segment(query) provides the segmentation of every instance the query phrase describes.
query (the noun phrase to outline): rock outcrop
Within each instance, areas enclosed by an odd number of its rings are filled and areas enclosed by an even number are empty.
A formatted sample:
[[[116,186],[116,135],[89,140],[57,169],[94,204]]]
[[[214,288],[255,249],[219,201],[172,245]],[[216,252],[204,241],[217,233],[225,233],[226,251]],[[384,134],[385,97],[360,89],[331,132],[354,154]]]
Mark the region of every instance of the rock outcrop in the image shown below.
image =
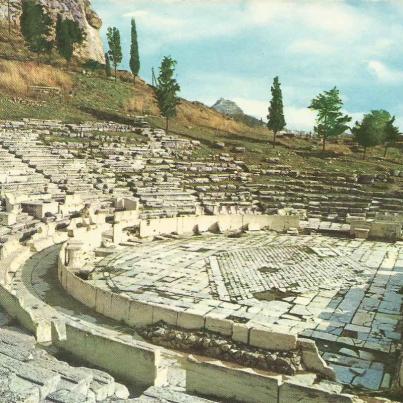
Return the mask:
[[[244,114],[244,113],[240,107],[234,102],[232,101],[221,98],[211,107],[214,109],[223,114],[231,116],[237,115]]]
[[[104,62],[104,51],[102,42],[100,36],[99,31],[102,25],[102,21],[92,8],[89,0],[38,0],[38,3],[42,4],[50,16],[56,21],[57,15],[61,14],[66,18],[77,21],[85,33],[85,40],[83,44],[76,49],[75,54],[80,60],[96,60],[100,62]],[[13,27],[18,26],[21,12],[21,4],[23,0],[0,0],[0,20],[7,21],[10,15],[11,22]]]

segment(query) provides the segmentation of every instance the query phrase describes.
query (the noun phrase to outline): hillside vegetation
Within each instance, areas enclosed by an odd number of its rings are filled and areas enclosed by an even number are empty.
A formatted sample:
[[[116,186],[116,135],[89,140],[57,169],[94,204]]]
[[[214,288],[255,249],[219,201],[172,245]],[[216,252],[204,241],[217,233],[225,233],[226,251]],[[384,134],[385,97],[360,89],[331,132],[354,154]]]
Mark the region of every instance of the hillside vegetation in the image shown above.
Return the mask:
[[[62,90],[63,98],[63,105],[57,104],[59,110],[52,110],[52,115],[57,119],[79,121],[83,119],[109,118],[111,113],[119,117],[128,117],[138,115],[160,116],[153,88],[140,79],[136,80],[136,86],[125,72],[120,73],[120,78],[116,82],[103,76],[102,72],[84,72],[82,68],[68,71],[62,68],[30,61],[26,62],[4,60],[0,60],[0,91],[5,95],[2,99],[2,104],[7,105],[10,101],[7,96],[15,96],[25,98],[22,109],[16,101],[11,107],[4,108],[0,113],[0,119],[17,118],[22,115],[43,118],[49,117],[49,112],[55,103],[47,97],[41,98],[35,97],[28,89],[33,86],[43,86],[56,87]],[[180,122],[190,129],[194,126],[200,126],[231,133],[243,133],[249,131],[268,134],[264,128],[252,128],[218,112],[198,102],[192,102],[182,99],[178,109],[176,121]],[[35,106],[32,110],[29,105]]]
[[[2,60],[0,63],[0,89],[4,92],[10,95],[21,96],[26,97],[32,94],[32,87],[37,86],[57,87],[67,94],[72,89],[73,81],[70,75],[58,69],[48,65],[42,65],[32,62],[19,62]]]
[[[24,62],[0,60],[0,119],[20,119],[24,118],[57,119],[66,122],[79,122],[91,120],[112,120],[130,123],[135,116],[142,115],[155,127],[165,127],[164,121],[160,116],[152,87],[137,77],[135,87],[129,73],[121,72],[117,81],[106,78],[103,71],[90,71],[76,67],[68,71],[63,67],[58,67],[32,62]],[[234,147],[245,147],[245,152],[239,154],[239,158],[250,164],[267,166],[266,158],[278,157],[286,164],[298,169],[315,168],[328,171],[373,173],[402,168],[402,145],[389,150],[387,159],[382,158],[384,149],[379,146],[370,150],[366,160],[362,160],[361,150],[351,142],[351,138],[340,138],[330,143],[326,153],[321,153],[320,140],[297,137],[279,137],[279,146],[274,149],[271,144],[272,134],[264,127],[252,127],[220,113],[198,102],[192,102],[182,99],[178,108],[177,117],[170,122],[171,132],[189,138],[200,141],[202,145],[195,153],[195,158],[210,158],[212,153],[226,152],[230,154],[237,154]],[[62,90],[61,95],[47,94],[42,96],[32,94],[29,88],[34,85],[55,86]],[[218,149],[216,143],[225,143],[224,149]]]

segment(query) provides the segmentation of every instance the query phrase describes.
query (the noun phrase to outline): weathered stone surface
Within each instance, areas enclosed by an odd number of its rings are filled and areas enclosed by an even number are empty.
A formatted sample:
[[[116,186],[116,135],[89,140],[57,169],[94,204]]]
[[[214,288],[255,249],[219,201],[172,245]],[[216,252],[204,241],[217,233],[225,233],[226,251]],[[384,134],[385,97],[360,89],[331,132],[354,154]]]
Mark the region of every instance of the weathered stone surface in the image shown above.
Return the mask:
[[[359,399],[357,399],[352,396],[329,392],[329,391],[317,388],[317,389],[296,383],[288,382],[284,382],[279,388],[279,403],[286,403],[293,402],[310,403],[314,402],[321,403],[364,403]]]
[[[35,403],[44,402],[74,403],[104,401],[114,398],[127,399],[130,394],[125,386],[115,383],[113,378],[104,372],[94,369],[73,367],[65,362],[58,360],[42,349],[36,348],[36,340],[16,327],[1,327],[0,332],[0,400],[6,402],[16,402],[23,401]]]
[[[240,342],[245,344],[249,344],[249,336],[250,326],[244,324],[234,323],[233,328],[232,339],[237,342]]]
[[[132,325],[140,327],[152,324],[153,320],[153,307],[149,305],[134,301],[131,301],[130,306],[128,323]]]
[[[205,325],[206,329],[215,332],[225,335],[230,336],[232,335],[232,328],[233,324],[230,320],[224,319],[219,315],[209,314],[207,314],[205,320]]]
[[[152,398],[157,400],[155,401],[165,401],[175,403],[207,403],[212,401],[210,400],[204,399],[196,396],[168,389],[169,388],[162,388],[153,386],[146,390],[142,396]]]
[[[61,14],[66,18],[77,21],[85,33],[85,40],[83,44],[74,51],[78,57],[82,59],[92,59],[100,62],[104,62],[104,54],[103,45],[100,36],[99,31],[102,25],[102,21],[91,7],[90,0],[55,0],[40,0],[39,2],[43,5],[46,11],[56,21],[57,15]],[[19,16],[21,12],[21,0],[11,0],[11,9],[13,24],[19,25]],[[7,0],[0,0],[0,19],[7,20],[8,16],[7,4]]]
[[[270,350],[286,351],[295,350],[297,346],[297,336],[292,334],[288,334],[284,332],[276,332],[276,330],[267,329],[252,328],[250,331],[250,344],[253,346]]]
[[[207,396],[215,396],[232,401],[236,400],[260,403],[261,402],[278,402],[278,387],[281,376],[267,376],[258,374],[251,370],[239,368],[228,367],[217,361],[209,362],[190,357],[187,363],[186,391],[190,393],[196,393]]]
[[[182,328],[187,329],[193,330],[194,329],[202,329],[204,326],[205,322],[205,318],[201,315],[188,312],[179,312],[178,317],[177,325]]]

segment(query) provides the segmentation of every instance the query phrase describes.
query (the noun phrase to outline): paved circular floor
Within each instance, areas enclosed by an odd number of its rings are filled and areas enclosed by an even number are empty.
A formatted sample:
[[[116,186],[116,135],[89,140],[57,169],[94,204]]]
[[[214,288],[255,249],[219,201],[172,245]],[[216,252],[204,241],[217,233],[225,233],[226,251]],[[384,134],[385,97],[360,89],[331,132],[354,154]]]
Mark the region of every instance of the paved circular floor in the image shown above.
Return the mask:
[[[290,236],[264,232],[235,238],[216,235],[155,241],[121,249],[97,262],[92,281],[96,286],[152,303],[176,306],[204,314],[218,308],[229,317],[247,321],[252,325],[279,326],[283,329],[317,341],[324,359],[335,369],[339,381],[349,385],[375,390],[389,387],[400,336],[403,277],[403,245],[316,236]]]

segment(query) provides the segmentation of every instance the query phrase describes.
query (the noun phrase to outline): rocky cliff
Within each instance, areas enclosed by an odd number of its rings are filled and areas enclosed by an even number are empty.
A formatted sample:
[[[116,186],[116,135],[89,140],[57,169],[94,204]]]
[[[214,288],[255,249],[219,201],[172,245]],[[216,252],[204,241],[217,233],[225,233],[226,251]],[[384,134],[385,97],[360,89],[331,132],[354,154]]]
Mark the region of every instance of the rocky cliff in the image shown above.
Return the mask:
[[[89,59],[96,60],[100,62],[104,62],[104,51],[102,42],[100,36],[99,31],[102,25],[102,21],[91,7],[90,0],[36,0],[42,4],[49,15],[56,21],[57,15],[61,14],[66,18],[77,21],[86,34],[85,42],[77,49],[75,53],[77,57],[84,60]],[[18,27],[21,10],[21,4],[23,0],[0,0],[0,20],[7,22],[10,9],[10,17],[13,27]]]

